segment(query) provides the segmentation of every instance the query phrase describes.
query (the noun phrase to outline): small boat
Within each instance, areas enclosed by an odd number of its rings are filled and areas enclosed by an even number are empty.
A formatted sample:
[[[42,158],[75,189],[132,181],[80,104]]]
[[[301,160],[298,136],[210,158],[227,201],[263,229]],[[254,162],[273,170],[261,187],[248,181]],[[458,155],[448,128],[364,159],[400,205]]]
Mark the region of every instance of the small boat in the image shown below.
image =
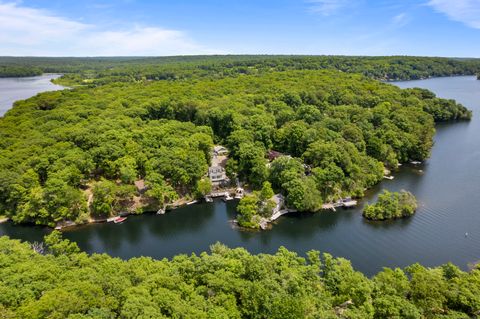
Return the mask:
[[[225,196],[223,199],[225,201],[233,200],[233,197],[227,192],[226,191]]]
[[[394,176],[383,176],[384,179],[393,180],[394,178]]]
[[[205,202],[209,203],[213,202],[213,199],[209,196],[205,196]]]
[[[158,215],[162,215],[165,214],[165,209],[164,208],[160,208],[157,212],[156,214]]]
[[[118,224],[123,222],[128,218],[126,217],[118,217],[113,220],[115,224]]]
[[[236,192],[235,193],[235,197],[233,198],[238,199],[242,199],[244,196],[244,192],[243,188],[239,188],[241,187],[237,188]]]
[[[190,205],[194,204],[198,202],[198,200],[193,200],[191,201],[186,203],[186,205]]]
[[[419,165],[423,163],[419,161],[418,161],[411,161],[410,163],[414,165]]]

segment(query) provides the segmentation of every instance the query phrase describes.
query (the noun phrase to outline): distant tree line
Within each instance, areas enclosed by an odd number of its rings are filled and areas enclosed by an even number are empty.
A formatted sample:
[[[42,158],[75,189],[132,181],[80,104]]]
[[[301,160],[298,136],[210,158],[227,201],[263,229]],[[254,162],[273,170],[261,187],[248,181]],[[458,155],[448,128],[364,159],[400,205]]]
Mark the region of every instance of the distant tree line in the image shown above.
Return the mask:
[[[249,74],[258,74],[278,71],[335,69],[343,72],[358,73],[380,80],[403,80],[418,79],[439,76],[466,75],[474,75],[480,71],[480,59],[465,59],[425,57],[392,56],[378,57],[342,56],[306,56],[284,55],[218,55],[216,56],[183,56],[161,57],[104,57],[82,58],[16,57],[0,57],[0,74],[15,74],[9,69],[15,69],[20,65],[28,70],[33,69],[48,73],[66,73],[63,79],[57,80],[65,84],[74,85],[86,85],[95,86],[113,82],[125,82],[167,80],[174,80],[203,77],[221,78]],[[18,72],[18,76],[23,76],[22,72]]]
[[[43,74],[43,70],[42,69],[37,67],[17,66],[1,66],[0,64],[0,78],[9,77],[22,77],[37,76]]]

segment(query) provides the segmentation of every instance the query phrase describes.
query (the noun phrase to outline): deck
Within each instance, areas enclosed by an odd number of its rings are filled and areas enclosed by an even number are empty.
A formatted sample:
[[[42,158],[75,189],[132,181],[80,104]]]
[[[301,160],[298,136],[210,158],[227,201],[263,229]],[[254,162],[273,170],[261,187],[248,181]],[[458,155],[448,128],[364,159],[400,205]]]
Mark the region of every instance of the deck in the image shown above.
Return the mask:
[[[270,221],[274,221],[280,217],[288,213],[297,212],[297,210],[293,209],[282,209],[284,210],[279,210],[274,213],[270,218]]]

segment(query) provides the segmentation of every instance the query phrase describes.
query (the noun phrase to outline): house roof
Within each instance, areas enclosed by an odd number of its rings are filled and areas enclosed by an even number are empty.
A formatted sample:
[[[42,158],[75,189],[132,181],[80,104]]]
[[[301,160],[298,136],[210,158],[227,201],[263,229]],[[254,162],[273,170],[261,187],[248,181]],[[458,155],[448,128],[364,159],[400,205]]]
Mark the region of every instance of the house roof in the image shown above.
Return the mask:
[[[267,154],[269,161],[272,161],[277,158],[283,155],[283,153],[273,150],[269,150]]]
[[[215,146],[214,147],[214,152],[224,152],[229,150],[226,147],[219,145]]]

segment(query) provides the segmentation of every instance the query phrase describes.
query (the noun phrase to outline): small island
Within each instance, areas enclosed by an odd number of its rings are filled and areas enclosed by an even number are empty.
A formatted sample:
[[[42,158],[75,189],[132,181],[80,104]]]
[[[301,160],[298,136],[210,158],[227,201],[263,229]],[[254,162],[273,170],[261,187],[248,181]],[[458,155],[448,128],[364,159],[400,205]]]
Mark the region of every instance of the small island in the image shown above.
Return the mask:
[[[388,220],[402,218],[412,216],[415,212],[417,208],[417,201],[413,194],[403,190],[399,192],[391,192],[384,190],[379,196],[377,202],[373,204],[366,205],[363,211],[363,216],[368,219],[373,220]]]
[[[237,207],[238,214],[237,219],[238,225],[245,228],[260,229],[264,223],[266,219],[271,217],[276,207],[281,205],[276,199],[270,183],[266,180],[263,184],[261,191],[256,191],[242,198]]]

